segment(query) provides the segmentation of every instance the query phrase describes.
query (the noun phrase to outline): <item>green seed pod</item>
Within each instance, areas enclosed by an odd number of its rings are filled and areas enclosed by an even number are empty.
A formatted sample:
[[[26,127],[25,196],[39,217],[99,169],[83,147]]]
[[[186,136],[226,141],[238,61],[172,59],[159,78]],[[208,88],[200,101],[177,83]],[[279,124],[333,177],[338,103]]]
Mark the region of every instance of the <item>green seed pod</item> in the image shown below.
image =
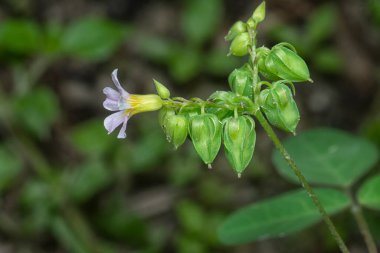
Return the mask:
[[[192,140],[194,146],[197,152],[203,161],[211,168],[211,164],[215,158],[220,148],[221,142],[222,126],[216,115],[206,113],[207,114],[198,115],[191,117],[189,127],[189,133]]]
[[[270,49],[265,47],[261,47],[256,50],[256,55],[257,59],[258,67],[260,74],[264,76],[267,79],[275,81],[275,80],[279,80],[279,77],[271,73],[267,68],[265,64],[266,59],[269,53],[270,53]]]
[[[300,115],[296,104],[293,98],[291,91],[289,87],[282,83],[274,83],[272,88],[264,90],[260,93],[259,100],[260,105],[264,112],[269,122],[273,125],[285,131],[289,131],[295,134],[295,130],[300,119]]]
[[[265,59],[265,63],[266,69],[274,75],[282,79],[290,81],[295,82],[311,81],[309,71],[307,66],[304,60],[295,52],[284,46],[280,44],[273,47],[270,52]]]
[[[229,85],[232,91],[239,95],[243,96],[247,96],[251,98],[252,98],[253,94],[253,84],[252,72],[245,66],[242,67],[233,71],[232,71],[228,78]]]
[[[231,165],[240,178],[241,173],[246,169],[252,158],[254,151],[256,139],[255,124],[252,118],[248,116],[239,116],[236,118],[232,117],[224,121],[224,130],[223,137],[225,149],[226,156]]]
[[[233,40],[230,47],[230,53],[235,56],[243,56],[247,54],[251,39],[250,38],[249,33],[248,35],[247,31],[236,36]]]
[[[188,131],[188,120],[186,116],[182,115],[174,115],[167,117],[165,127],[166,125],[166,133],[168,141],[172,143],[176,149],[184,143],[187,137]]]
[[[159,112],[158,116],[159,120],[159,123],[163,130],[166,131],[166,122],[167,118],[173,115],[175,115],[175,111],[173,109],[166,107],[162,107],[162,108]]]
[[[245,23],[241,21],[237,21],[230,29],[227,35],[226,34],[225,39],[226,41],[230,41],[232,40],[237,36],[242,33],[247,32],[246,24]]]
[[[158,94],[162,99],[166,99],[170,97],[170,92],[164,85],[157,81],[158,80],[153,79],[156,89],[156,90]]]

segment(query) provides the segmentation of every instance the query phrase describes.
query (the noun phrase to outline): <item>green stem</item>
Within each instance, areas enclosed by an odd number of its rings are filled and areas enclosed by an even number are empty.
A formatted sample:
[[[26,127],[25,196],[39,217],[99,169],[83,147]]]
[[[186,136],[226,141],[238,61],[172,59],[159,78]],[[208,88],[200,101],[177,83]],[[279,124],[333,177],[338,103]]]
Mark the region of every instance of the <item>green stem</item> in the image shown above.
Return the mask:
[[[298,168],[295,163],[292,159],[272,128],[263,115],[260,110],[255,111],[255,116],[266,132],[269,137],[273,142],[292,170],[299,180],[304,189],[305,189],[320,213],[330,232],[340,248],[341,252],[345,253],[349,253],[348,249],[335,227],[328,215],[326,211],[318,198],[302,173]]]
[[[378,253],[377,247],[373,237],[369,229],[368,225],[366,221],[361,207],[357,202],[350,191],[347,190],[346,192],[350,199],[351,203],[351,208],[350,210],[358,226],[359,230],[363,237],[367,247],[369,253]]]

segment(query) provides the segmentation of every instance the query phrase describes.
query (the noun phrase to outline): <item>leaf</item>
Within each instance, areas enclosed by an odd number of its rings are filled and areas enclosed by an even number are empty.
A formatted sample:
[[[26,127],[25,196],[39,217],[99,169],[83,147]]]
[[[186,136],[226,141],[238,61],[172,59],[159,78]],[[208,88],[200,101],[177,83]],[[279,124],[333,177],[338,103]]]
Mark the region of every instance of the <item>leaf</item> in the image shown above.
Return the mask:
[[[10,152],[5,147],[1,146],[0,147],[0,191],[2,191],[12,184],[12,183],[20,173],[22,169],[21,159],[14,154]]]
[[[366,181],[364,183],[360,188],[357,194],[358,201],[364,206],[380,210],[380,174],[377,174],[377,175],[370,178]]]
[[[202,65],[201,57],[199,52],[195,50],[188,48],[184,48],[181,50],[177,50],[169,63],[171,77],[172,76],[176,82],[184,82],[188,81],[196,76],[199,72]]]
[[[283,194],[273,198],[262,201],[240,209],[227,218],[221,226],[218,232],[220,240],[224,243],[232,245],[237,244],[241,244],[258,240],[287,235],[299,231],[316,223],[323,219],[304,190],[300,189]],[[314,190],[328,214],[332,215],[341,211],[349,206],[349,200],[347,196],[341,192],[336,190],[322,188]]]
[[[74,169],[74,171],[67,171],[67,174],[65,174],[63,179],[66,180],[66,184],[68,193],[75,201],[82,203],[94,196],[98,192],[103,189],[110,182],[111,178],[111,172],[104,167],[102,163],[98,162],[88,162],[88,163]]]
[[[241,59],[237,57],[228,57],[227,54],[228,50],[216,49],[212,50],[210,54],[205,57],[204,58],[205,66],[204,66],[207,71],[212,74],[225,77],[226,76],[236,68],[241,65]]]
[[[207,40],[213,35],[217,28],[222,16],[222,2],[219,0],[186,0],[185,9],[183,14],[183,18],[181,23],[183,31],[190,44],[194,44],[199,45],[203,43]]]
[[[57,239],[69,252],[76,253],[89,253],[89,252],[85,247],[73,230],[64,219],[60,217],[56,217],[52,223],[51,227],[54,235]]]
[[[148,232],[146,222],[140,217],[127,209],[124,199],[123,195],[114,194],[107,197],[105,200],[104,206],[96,212],[95,219],[95,223],[98,228],[109,237],[126,243],[135,247],[140,247],[148,245]]]
[[[337,17],[337,12],[335,6],[331,4],[327,4],[320,7],[313,13],[308,22],[307,27],[306,39],[309,46],[314,48],[319,43],[333,35],[335,28],[336,21]]]
[[[294,137],[288,139],[283,143],[290,155],[294,160],[299,168],[310,183],[324,184],[342,187],[347,187],[351,185],[361,177],[365,173],[375,165],[379,157],[376,147],[371,143],[364,139],[339,130],[323,128],[313,130],[304,132]],[[271,155],[276,168],[283,177],[293,182],[298,182],[298,180],[277,150]]]
[[[175,57],[176,53],[181,47],[176,42],[166,39],[155,36],[141,36],[138,40],[138,49],[144,57],[144,58],[149,59],[155,62],[163,64],[168,64],[173,57]]]
[[[71,132],[71,139],[75,148],[84,153],[90,156],[97,157],[104,154],[114,143],[115,145],[115,139],[107,135],[107,132],[104,128],[102,120],[98,119],[91,119],[76,126]],[[96,136],[96,138],[93,137]]]
[[[103,60],[108,58],[122,43],[126,35],[130,32],[130,28],[105,19],[92,17],[85,17],[70,24],[67,28],[63,35],[62,44],[63,51],[68,54],[86,60]]]
[[[342,56],[341,56],[337,50],[338,49],[330,48],[325,48],[316,52],[315,53],[313,57],[313,63],[314,65],[319,71],[330,74],[336,74],[341,73],[344,64]]]
[[[42,87],[34,90],[30,92],[23,96],[15,98],[13,102],[13,108],[15,113],[16,119],[21,126],[23,126],[38,137],[42,139],[47,138],[50,132],[50,129],[55,120],[58,119],[60,111],[58,103],[58,99],[54,93],[48,88]]]
[[[41,33],[40,28],[34,22],[25,20],[15,20],[8,20],[1,23],[0,30],[0,51],[4,51],[8,52],[12,54],[30,54],[36,51],[39,47],[41,39]]]

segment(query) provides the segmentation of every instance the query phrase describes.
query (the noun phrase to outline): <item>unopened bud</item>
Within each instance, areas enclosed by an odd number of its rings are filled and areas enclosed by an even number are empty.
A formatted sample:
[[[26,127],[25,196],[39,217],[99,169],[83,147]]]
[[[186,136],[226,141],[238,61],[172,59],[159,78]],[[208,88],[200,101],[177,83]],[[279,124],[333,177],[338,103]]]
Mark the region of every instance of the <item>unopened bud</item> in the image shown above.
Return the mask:
[[[221,134],[222,126],[216,115],[206,113],[204,114],[198,115],[191,117],[189,125],[189,133],[192,140],[194,146],[197,152],[201,158],[207,165],[211,166],[211,164],[215,158],[220,148],[221,142]]]
[[[247,31],[236,36],[233,40],[230,47],[230,53],[235,56],[243,56],[247,54],[251,39],[250,38],[249,33],[248,35]]]
[[[226,157],[239,177],[249,164],[252,158],[254,151],[256,139],[255,124],[252,118],[248,116],[239,116],[237,117],[232,117],[224,121],[224,129],[223,138],[225,149]]]
[[[265,1],[263,1],[255,10],[253,13],[252,18],[255,22],[256,24],[262,22],[265,18]]]
[[[228,41],[232,40],[238,35],[247,31],[245,23],[241,21],[237,21],[230,29],[228,33],[225,37],[225,40]]]
[[[170,92],[164,85],[157,81],[158,80],[153,79],[156,89],[156,90],[158,94],[162,99],[166,99],[170,97]]]

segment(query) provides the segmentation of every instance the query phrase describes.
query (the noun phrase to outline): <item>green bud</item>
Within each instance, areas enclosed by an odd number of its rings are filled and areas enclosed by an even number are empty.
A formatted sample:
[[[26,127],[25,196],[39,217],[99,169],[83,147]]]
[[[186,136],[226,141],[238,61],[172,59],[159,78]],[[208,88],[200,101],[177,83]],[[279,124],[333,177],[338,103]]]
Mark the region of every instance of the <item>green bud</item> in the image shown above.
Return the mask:
[[[248,35],[247,31],[236,36],[233,40],[230,47],[230,53],[235,56],[243,56],[247,54],[251,39],[250,38],[249,33]]]
[[[300,115],[296,104],[293,98],[292,93],[289,87],[282,83],[274,83],[272,88],[263,90],[260,94],[259,99],[259,103],[265,114],[269,122],[273,125],[283,130],[291,132],[294,134],[298,123],[300,119]]]
[[[255,10],[253,13],[252,17],[253,21],[255,21],[256,24],[262,22],[265,18],[265,1],[263,1]]]
[[[226,156],[228,160],[239,177],[249,164],[252,158],[255,146],[256,136],[255,128],[255,124],[252,118],[248,116],[239,116],[236,118],[232,117],[224,121],[224,131],[223,136]]]
[[[228,33],[225,37],[225,40],[228,41],[232,40],[238,35],[247,31],[246,25],[245,23],[241,21],[237,21],[230,29]]]
[[[274,75],[282,79],[294,82],[311,81],[309,71],[307,66],[304,60],[295,52],[284,46],[280,44],[273,47],[270,52],[265,59],[265,63],[266,69]]]
[[[202,114],[191,117],[189,127],[189,133],[192,140],[194,146],[197,152],[203,161],[211,168],[211,164],[215,158],[220,148],[221,142],[221,136],[222,126],[216,115],[205,113],[207,114]]]
[[[232,91],[239,95],[243,96],[247,96],[251,98],[252,98],[253,94],[253,84],[252,72],[245,66],[242,67],[233,71],[232,71],[228,78],[229,85]]]
[[[165,124],[165,131],[167,136],[167,140],[173,144],[176,149],[184,143],[187,137],[188,129],[188,120],[186,116],[184,115],[174,115],[167,117]]]
[[[163,99],[166,99],[170,97],[170,92],[164,85],[157,81],[158,80],[153,79],[158,95]]]

